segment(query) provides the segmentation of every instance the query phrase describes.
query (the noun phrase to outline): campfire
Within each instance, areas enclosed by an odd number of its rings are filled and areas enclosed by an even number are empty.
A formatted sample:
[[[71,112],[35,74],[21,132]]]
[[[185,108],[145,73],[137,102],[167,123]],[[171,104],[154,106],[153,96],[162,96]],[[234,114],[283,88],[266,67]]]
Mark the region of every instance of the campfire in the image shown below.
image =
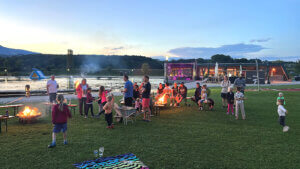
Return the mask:
[[[158,105],[162,105],[167,104],[167,96],[165,93],[164,95],[157,99],[156,104]]]
[[[16,115],[19,119],[19,122],[22,123],[32,123],[36,121],[38,117],[40,117],[42,115],[38,110],[37,108],[30,108],[29,106],[25,106],[24,110],[21,112],[20,112]]]

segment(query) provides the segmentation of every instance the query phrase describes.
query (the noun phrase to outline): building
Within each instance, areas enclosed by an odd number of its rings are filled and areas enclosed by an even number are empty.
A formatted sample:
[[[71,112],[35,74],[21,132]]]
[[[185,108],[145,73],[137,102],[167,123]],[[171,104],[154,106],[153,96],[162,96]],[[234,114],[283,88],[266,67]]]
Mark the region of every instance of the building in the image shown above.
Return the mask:
[[[271,83],[275,81],[287,81],[289,78],[286,72],[284,65],[280,63],[258,63],[258,71],[255,63],[199,63],[195,62],[191,63],[172,63],[166,62],[164,67],[165,69],[165,77],[168,82],[179,81],[207,80],[213,82],[220,81],[224,75],[227,75],[230,79],[234,79],[242,74],[244,75],[247,83],[257,83],[257,73],[259,73],[260,84],[262,84],[270,82]]]

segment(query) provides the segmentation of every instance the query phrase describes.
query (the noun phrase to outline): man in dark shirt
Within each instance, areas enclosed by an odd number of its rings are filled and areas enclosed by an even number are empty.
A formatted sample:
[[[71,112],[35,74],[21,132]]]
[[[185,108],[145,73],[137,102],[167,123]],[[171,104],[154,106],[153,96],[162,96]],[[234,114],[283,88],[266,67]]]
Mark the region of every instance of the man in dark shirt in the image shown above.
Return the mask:
[[[187,102],[186,104],[187,100],[186,101],[187,93],[187,88],[184,84],[184,82],[182,82],[179,87],[180,101],[181,102],[183,100],[185,100],[185,105],[187,105]]]
[[[196,83],[196,87],[194,97],[192,97],[192,99],[195,103],[199,105],[198,102],[200,99],[201,101],[201,88],[200,83]]]
[[[148,76],[144,76],[144,84],[142,88],[142,107],[144,115],[144,119],[142,120],[149,122],[150,122],[150,116],[151,112],[150,107],[150,97],[151,89],[151,85],[149,81],[149,77]]]

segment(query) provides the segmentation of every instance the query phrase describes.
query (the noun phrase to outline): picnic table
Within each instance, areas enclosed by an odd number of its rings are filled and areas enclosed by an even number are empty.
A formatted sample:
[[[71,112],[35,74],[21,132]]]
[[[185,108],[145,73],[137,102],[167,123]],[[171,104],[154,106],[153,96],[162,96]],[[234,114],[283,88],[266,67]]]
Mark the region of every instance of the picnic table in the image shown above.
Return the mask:
[[[16,116],[10,116],[0,115],[0,134],[2,131],[2,121],[6,122],[5,123],[6,129],[6,133],[7,131],[8,126],[7,128],[8,125],[7,124],[7,120],[8,120],[15,117]]]
[[[51,113],[52,106],[56,104],[57,103],[46,102],[42,103],[47,106],[46,107],[45,112],[47,112]],[[75,115],[77,104],[67,104],[68,106],[71,110],[71,112],[72,110],[74,115]]]
[[[17,111],[18,114],[19,108],[19,107],[23,107],[25,105],[23,104],[17,104],[13,105],[1,105],[0,108],[6,108],[4,109],[13,108],[14,110],[14,117]]]

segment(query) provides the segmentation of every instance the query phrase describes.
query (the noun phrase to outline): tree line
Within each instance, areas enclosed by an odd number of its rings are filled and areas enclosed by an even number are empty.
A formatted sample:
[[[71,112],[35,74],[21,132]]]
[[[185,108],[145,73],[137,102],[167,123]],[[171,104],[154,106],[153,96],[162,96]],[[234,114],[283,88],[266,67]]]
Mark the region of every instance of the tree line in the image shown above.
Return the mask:
[[[151,73],[151,69],[163,69],[164,60],[162,61],[148,57],[142,56],[134,56],[126,55],[122,56],[118,55],[72,55],[71,58],[66,55],[38,54],[32,54],[28,55],[17,56],[7,57],[0,57],[0,75],[5,75],[5,69],[12,75],[18,76],[19,75],[28,75],[28,73],[32,71],[32,68],[36,68],[42,70],[46,75],[53,74],[75,74],[84,72],[90,74],[105,74],[111,72],[115,75],[119,73],[119,72],[115,70],[122,69],[129,69],[127,70],[141,69],[141,71],[146,71]],[[248,59],[244,58],[236,59],[228,55],[217,54],[208,59],[199,58],[195,59],[186,59],[172,60],[169,62],[182,63],[195,62],[195,60],[199,63],[216,63],[214,62],[223,63],[255,63],[255,59]],[[291,62],[294,68],[295,73],[300,73],[300,61],[295,62]],[[258,63],[265,62],[259,59],[258,58]],[[274,61],[277,62],[283,62],[281,61]],[[69,72],[67,71],[69,67]]]

